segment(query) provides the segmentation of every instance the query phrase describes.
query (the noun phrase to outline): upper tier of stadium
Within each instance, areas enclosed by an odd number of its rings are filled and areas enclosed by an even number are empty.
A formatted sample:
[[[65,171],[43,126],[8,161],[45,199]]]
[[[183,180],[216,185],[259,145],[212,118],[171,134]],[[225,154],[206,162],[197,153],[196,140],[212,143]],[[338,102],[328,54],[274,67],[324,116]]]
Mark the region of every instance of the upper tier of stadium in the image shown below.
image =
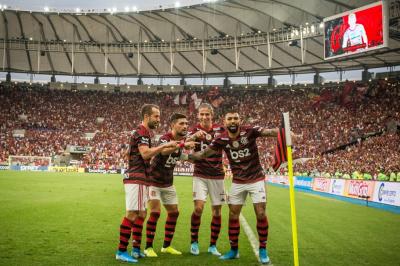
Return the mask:
[[[10,7],[0,12],[0,57],[3,71],[14,72],[72,75],[76,76],[161,77],[274,75],[285,74],[337,71],[382,67],[397,65],[400,60],[397,30],[400,6],[398,1],[389,1],[390,32],[389,47],[372,52],[364,53],[348,58],[324,60],[324,50],[323,29],[321,22],[324,18],[375,2],[370,0],[316,0],[308,1],[286,0],[228,0],[226,1],[208,2],[186,7],[141,11],[116,12],[112,10],[78,10],[74,12],[63,12],[48,9],[44,11],[15,10]]]

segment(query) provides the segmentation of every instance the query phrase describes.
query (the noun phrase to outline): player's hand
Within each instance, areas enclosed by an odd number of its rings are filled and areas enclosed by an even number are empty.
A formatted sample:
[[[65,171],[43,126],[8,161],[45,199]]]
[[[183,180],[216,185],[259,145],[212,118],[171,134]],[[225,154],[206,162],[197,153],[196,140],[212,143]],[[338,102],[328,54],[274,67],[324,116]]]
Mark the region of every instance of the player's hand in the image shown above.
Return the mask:
[[[184,143],[184,148],[188,150],[193,149],[194,149],[196,144],[198,144],[198,142],[192,141],[188,141]]]
[[[198,131],[191,136],[193,140],[196,140],[205,138],[206,134],[207,133],[202,130],[200,130]]]
[[[169,141],[171,142],[164,143],[163,146],[165,148],[179,148],[179,142],[175,141]]]

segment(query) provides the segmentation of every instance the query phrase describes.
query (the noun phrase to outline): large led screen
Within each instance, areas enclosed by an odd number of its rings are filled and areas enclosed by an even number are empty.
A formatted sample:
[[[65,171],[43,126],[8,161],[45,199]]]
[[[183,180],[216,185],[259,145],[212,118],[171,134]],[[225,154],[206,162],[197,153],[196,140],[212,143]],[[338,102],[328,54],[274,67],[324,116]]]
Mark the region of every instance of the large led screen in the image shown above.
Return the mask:
[[[324,19],[324,53],[325,59],[328,59],[360,53],[381,48],[387,46],[387,28],[385,7],[386,5],[381,2],[377,2],[366,6],[330,17]]]

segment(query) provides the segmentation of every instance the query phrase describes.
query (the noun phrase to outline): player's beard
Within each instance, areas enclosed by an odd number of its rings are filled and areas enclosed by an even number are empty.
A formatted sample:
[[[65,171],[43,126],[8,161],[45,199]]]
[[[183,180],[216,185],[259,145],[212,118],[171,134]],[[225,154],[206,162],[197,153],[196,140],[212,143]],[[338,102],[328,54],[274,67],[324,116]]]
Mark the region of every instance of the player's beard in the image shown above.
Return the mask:
[[[187,135],[188,131],[186,130],[184,130],[180,132],[177,132],[177,136],[178,135],[181,137],[185,137]]]
[[[228,131],[232,133],[236,133],[238,131],[239,127],[238,125],[231,125],[227,127]]]
[[[158,127],[159,126],[159,122],[157,121],[149,121],[148,126],[150,129],[154,129]]]

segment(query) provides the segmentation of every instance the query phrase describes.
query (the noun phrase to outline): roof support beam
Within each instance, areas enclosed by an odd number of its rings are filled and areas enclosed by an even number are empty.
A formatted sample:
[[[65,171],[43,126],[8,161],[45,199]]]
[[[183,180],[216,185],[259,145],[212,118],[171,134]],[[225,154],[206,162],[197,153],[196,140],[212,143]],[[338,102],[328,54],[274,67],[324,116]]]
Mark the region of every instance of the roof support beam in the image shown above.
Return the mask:
[[[7,68],[9,69],[11,68],[10,61],[10,50],[9,43],[5,41],[9,39],[8,21],[4,13],[5,12],[0,12],[2,17],[3,17],[4,25],[5,38],[4,43],[3,58],[3,70],[5,70],[5,59],[7,62]]]
[[[58,41],[62,41],[59,36],[51,19],[50,20],[50,15],[46,16],[45,16],[49,23]],[[72,61],[69,54],[67,53],[69,52],[65,52],[66,57],[67,57],[68,60],[70,64],[70,65],[72,69]],[[64,51],[65,51],[65,47],[64,46]]]
[[[124,36],[122,34],[117,27],[113,24],[105,17],[102,15],[100,15],[101,18],[105,20],[106,23],[108,23],[108,25],[101,22],[92,16],[87,16],[91,19],[97,22],[98,23],[104,24],[108,29],[108,31],[112,36],[115,41],[117,41],[117,38],[114,32],[115,31],[119,34],[124,41],[128,42],[129,40]],[[133,69],[137,74],[138,72],[138,70],[131,61],[125,53],[124,52],[124,57],[128,63]],[[112,31],[110,27],[110,25],[113,29]]]
[[[46,39],[45,33],[43,27],[43,23],[37,18],[35,13],[33,13],[32,16],[36,21],[39,24],[40,28],[42,41],[43,40],[47,42],[47,37]],[[52,59],[49,52],[47,52],[46,55],[50,65],[52,72],[54,72],[54,67]]]
[[[89,63],[93,70],[93,74],[97,74],[101,73],[97,70],[88,54],[89,53],[85,53],[85,57],[86,57]],[[64,15],[60,15],[60,18],[64,19],[67,22],[73,27],[77,27],[76,25],[67,19],[66,18]],[[76,28],[76,34],[77,34],[79,39],[81,40],[81,37],[79,32]],[[73,68],[73,64],[71,60],[71,69]],[[91,40],[93,41],[93,39],[88,35]]]
[[[33,71],[32,64],[30,56],[30,52],[28,51],[28,47],[26,41],[25,44],[27,60],[29,65],[29,69],[32,74]],[[20,13],[15,11],[16,16],[17,16],[21,33],[22,37],[25,39],[26,39],[26,35],[25,35],[21,20]]]

